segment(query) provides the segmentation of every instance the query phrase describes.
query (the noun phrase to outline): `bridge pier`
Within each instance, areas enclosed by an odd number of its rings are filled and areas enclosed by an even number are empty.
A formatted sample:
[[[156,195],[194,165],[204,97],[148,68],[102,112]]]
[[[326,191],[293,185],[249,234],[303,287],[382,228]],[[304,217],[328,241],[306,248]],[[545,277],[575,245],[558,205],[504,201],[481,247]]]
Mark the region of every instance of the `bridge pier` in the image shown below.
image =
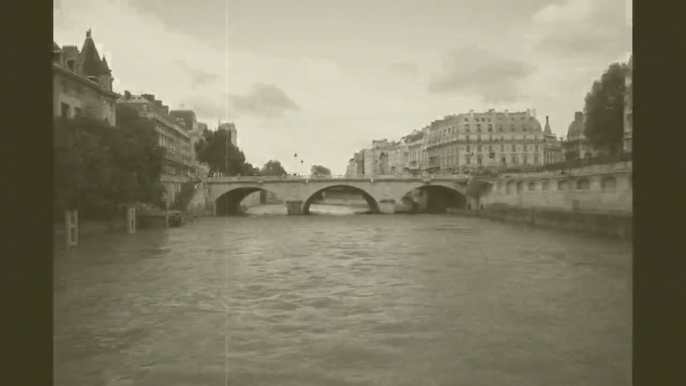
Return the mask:
[[[392,199],[387,199],[385,200],[380,200],[378,204],[379,204],[379,207],[380,213],[385,214],[394,214],[396,209],[396,201]]]
[[[303,213],[303,201],[286,201],[287,214],[290,215],[302,215]]]

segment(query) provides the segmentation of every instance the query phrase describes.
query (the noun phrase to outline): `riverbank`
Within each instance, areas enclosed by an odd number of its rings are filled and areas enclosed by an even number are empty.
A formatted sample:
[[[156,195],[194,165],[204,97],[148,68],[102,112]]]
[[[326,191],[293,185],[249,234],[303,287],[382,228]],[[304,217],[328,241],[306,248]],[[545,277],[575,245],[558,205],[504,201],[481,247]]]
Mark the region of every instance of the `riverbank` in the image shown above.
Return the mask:
[[[633,218],[631,214],[623,213],[606,213],[556,210],[535,208],[521,208],[509,206],[499,206],[477,211],[448,209],[448,213],[463,216],[484,218],[496,221],[503,221],[526,224],[533,226],[583,234],[625,239],[631,239],[633,232]]]

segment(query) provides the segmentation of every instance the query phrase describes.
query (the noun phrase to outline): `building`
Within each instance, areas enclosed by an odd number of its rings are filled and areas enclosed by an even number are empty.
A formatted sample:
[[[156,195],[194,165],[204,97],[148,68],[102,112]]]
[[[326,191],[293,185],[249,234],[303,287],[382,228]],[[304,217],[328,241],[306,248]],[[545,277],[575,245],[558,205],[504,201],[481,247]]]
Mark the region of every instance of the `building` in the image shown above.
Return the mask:
[[[586,137],[584,133],[585,127],[585,114],[582,112],[575,112],[574,120],[569,126],[566,139],[562,144],[562,150],[564,153],[564,159],[567,160],[573,159],[593,157],[596,153]]]
[[[53,59],[52,63],[53,75],[53,116],[71,118],[85,116],[102,121],[111,126],[116,126],[116,103],[119,95],[112,91],[113,77],[105,57],[101,59],[91,35],[92,31],[88,30],[81,51],[76,46],[66,45],[60,48],[57,44],[53,42]]]
[[[440,120],[432,122],[426,131],[424,148],[426,159],[423,172],[444,174],[459,172],[474,168],[503,167],[525,165],[544,165],[544,137],[542,128],[535,116],[535,109],[524,112],[497,112],[492,109],[479,114],[472,111],[468,113],[447,116]]]
[[[171,110],[170,115],[178,120],[181,120],[183,123],[182,128],[190,135],[191,139],[191,145],[194,146],[196,142],[202,138],[203,127],[201,125],[197,120],[196,115],[193,110],[186,110],[178,109],[176,110]]]
[[[423,149],[424,145],[424,131],[415,130],[410,134],[402,138],[403,146],[403,154],[402,158],[404,171],[410,174],[417,174],[421,173],[423,163],[424,153]]]
[[[237,130],[234,123],[219,123],[218,128],[218,129],[222,130],[221,129],[225,130],[229,132],[229,139],[232,144],[237,147],[238,147],[237,136]]]
[[[155,129],[158,135],[158,143],[165,151],[164,155],[163,174],[173,176],[193,177],[195,168],[194,163],[195,158],[194,151],[191,146],[191,138],[189,133],[183,128],[184,122],[175,118],[170,114],[169,107],[165,105],[160,101],[155,99],[155,96],[150,94],[133,95],[127,91],[117,102],[117,107],[127,106],[136,110],[140,116],[155,122]]]
[[[563,156],[561,146],[556,136],[552,131],[549,122],[549,118],[550,117],[546,116],[546,122],[545,127],[543,132],[544,144],[544,165],[551,164],[561,162],[563,161]]]
[[[633,55],[631,55],[628,65],[628,70],[625,79],[624,113],[623,149],[626,152],[632,152],[632,143],[633,121]]]
[[[403,173],[404,171],[403,155],[405,146],[400,142],[394,141],[390,142],[384,157],[385,159],[385,167],[384,174],[393,175],[398,175]]]

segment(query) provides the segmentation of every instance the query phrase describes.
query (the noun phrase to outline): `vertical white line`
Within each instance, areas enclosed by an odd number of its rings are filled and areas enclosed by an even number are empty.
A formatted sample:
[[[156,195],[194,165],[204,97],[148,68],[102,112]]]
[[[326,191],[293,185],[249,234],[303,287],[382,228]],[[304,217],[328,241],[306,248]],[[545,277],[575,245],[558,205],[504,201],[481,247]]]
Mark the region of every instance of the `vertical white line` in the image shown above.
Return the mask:
[[[225,93],[224,97],[225,101],[225,122],[228,122],[228,78],[229,74],[228,67],[229,56],[228,51],[228,42],[229,4],[228,0],[225,0],[225,36],[226,40],[225,47]],[[225,385],[229,385],[229,322],[228,305],[224,301],[225,313],[225,328],[224,332],[225,336]],[[227,294],[228,292],[228,257],[225,251],[225,288]],[[228,137],[226,146],[227,150],[227,175],[228,173]],[[225,206],[228,213],[228,201]],[[225,224],[228,225],[228,216]]]

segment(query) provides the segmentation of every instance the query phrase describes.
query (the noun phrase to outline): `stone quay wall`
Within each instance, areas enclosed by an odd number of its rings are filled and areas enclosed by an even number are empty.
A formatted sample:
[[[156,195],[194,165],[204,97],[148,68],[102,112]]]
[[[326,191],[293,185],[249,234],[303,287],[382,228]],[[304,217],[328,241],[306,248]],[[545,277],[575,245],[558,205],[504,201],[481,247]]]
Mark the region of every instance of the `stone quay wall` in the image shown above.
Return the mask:
[[[452,213],[518,223],[524,223],[535,226],[599,235],[626,238],[632,238],[633,225],[632,161],[623,161],[602,165],[597,165],[552,172],[522,173],[505,174],[496,179],[491,187],[478,199],[478,203],[469,207],[473,210],[451,210]]]
[[[554,172],[525,173],[504,175],[497,179],[492,188],[479,198],[479,209],[484,209],[507,206],[518,208],[532,208],[549,210],[609,214],[631,215],[633,211],[632,176],[632,161],[624,161],[605,165],[596,165],[580,168]]]

